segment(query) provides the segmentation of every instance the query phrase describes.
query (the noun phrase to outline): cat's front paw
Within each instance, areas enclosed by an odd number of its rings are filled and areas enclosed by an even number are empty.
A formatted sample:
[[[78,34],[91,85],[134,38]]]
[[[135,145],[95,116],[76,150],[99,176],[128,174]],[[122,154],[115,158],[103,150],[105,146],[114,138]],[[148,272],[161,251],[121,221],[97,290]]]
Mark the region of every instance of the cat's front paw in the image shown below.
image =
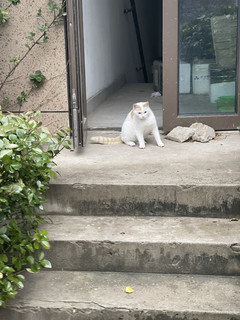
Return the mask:
[[[164,143],[163,142],[159,142],[161,143],[158,143],[159,148],[160,147],[164,147]]]
[[[142,149],[146,148],[145,147],[145,144],[139,144],[139,148]]]

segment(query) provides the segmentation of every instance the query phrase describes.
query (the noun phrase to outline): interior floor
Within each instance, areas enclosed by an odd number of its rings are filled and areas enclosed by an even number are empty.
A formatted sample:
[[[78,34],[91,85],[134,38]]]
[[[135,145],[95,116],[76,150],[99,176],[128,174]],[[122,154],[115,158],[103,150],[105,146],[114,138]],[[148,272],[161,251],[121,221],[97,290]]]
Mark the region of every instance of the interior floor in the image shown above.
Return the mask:
[[[111,95],[90,114],[88,116],[88,129],[120,129],[125,118],[131,109],[133,104],[137,102],[148,101],[150,102],[150,106],[156,117],[159,128],[162,128],[163,123],[162,112],[162,97],[160,96],[155,97],[150,95],[154,92],[153,88],[153,84],[149,83],[128,83]]]

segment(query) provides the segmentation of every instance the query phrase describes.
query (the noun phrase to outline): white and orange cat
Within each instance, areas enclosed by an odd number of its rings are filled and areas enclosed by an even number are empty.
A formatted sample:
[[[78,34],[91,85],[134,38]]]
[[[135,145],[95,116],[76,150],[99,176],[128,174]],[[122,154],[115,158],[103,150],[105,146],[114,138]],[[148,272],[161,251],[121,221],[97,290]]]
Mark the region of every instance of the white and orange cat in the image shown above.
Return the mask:
[[[145,139],[149,134],[153,134],[154,137],[158,146],[163,147],[164,145],[161,140],[157,125],[156,119],[152,111],[149,106],[149,102],[140,102],[134,104],[132,110],[128,114],[126,118],[123,123],[121,131],[121,135],[115,138],[110,138],[98,136],[99,137],[92,137],[91,141],[95,143],[106,144],[115,144],[123,142],[130,146],[135,146],[137,141],[141,149],[145,148]]]

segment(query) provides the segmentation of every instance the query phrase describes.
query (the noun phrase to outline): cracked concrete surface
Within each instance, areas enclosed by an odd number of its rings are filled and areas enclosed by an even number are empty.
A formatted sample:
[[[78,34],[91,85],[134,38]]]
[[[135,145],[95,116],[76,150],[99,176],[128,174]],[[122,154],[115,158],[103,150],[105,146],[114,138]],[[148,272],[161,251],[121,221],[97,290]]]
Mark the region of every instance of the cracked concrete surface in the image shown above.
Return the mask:
[[[136,319],[142,320],[157,319],[170,320],[175,319],[219,320],[240,319],[240,313],[239,304],[235,304],[239,299],[239,277],[219,277],[181,275],[137,274],[133,273],[69,272],[44,272],[34,275],[29,275],[26,283],[24,302],[20,294],[15,300],[10,302],[8,315],[14,315],[16,310],[20,307],[24,309],[29,306],[33,312],[25,313],[25,318],[20,314],[12,320],[47,319],[46,314],[52,320],[93,320],[97,319],[106,320],[121,319],[125,320]],[[125,294],[125,288],[129,284],[134,290],[133,294]],[[1,319],[10,319],[5,317],[3,309],[0,313]],[[61,289],[64,283],[64,290]],[[36,283],[38,286],[36,291]]]
[[[234,244],[240,242],[239,232],[240,228],[240,221],[233,221],[222,219],[193,218],[139,217],[82,217],[52,216],[53,223],[45,226],[51,240],[51,251],[46,253],[47,257],[52,263],[54,270],[85,270],[143,272],[178,273],[240,275],[240,253]]]
[[[225,132],[220,135],[218,140],[214,140],[207,143],[194,143],[190,142],[182,144],[166,140],[164,149],[157,147],[150,136],[146,149],[133,148],[124,144],[114,145],[98,145],[88,143],[86,147],[81,150],[73,152],[66,151],[59,155],[56,159],[60,176],[57,180],[53,181],[47,195],[48,204],[46,205],[47,213],[79,215],[147,215],[154,215],[228,217],[233,216],[240,217],[239,207],[240,203],[240,171],[239,167],[240,157],[240,135],[236,132]],[[118,132],[89,132],[89,138],[93,135],[103,135],[116,136]]]

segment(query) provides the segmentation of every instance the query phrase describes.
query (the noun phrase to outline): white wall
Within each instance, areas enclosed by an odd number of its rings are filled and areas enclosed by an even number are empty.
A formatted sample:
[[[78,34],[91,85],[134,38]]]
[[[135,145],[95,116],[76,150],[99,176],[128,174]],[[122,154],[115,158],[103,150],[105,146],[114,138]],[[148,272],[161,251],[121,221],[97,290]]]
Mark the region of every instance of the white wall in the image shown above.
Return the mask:
[[[83,0],[83,20],[84,30],[85,52],[86,81],[87,99],[91,98],[104,89],[108,87],[115,81],[124,76],[127,82],[144,82],[142,71],[136,71],[136,67],[140,67],[141,64],[132,13],[126,14],[123,13],[124,9],[130,8],[130,0]],[[151,69],[153,60],[161,57],[161,41],[162,43],[160,28],[161,30],[161,0],[135,0],[146,65],[150,82],[152,81],[152,74]]]
[[[109,86],[121,76],[125,76],[128,82],[137,82],[137,74],[135,70],[136,63],[134,60],[139,59],[138,54],[136,40],[133,33],[132,20],[131,14],[127,15],[123,13],[124,8],[129,8],[129,0],[83,0],[83,19],[84,29],[85,51],[86,82],[87,94],[87,100]]]

